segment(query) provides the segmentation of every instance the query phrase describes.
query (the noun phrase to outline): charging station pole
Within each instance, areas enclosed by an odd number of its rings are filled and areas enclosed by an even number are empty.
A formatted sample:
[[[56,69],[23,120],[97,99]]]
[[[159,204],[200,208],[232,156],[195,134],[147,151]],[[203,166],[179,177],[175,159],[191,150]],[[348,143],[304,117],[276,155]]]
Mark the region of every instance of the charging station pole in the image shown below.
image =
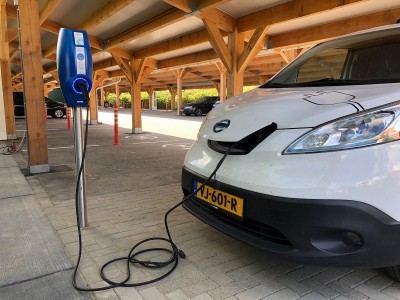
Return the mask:
[[[92,77],[93,67],[91,51],[88,36],[86,31],[63,28],[61,28],[58,38],[57,47],[57,65],[59,76],[60,85],[68,107],[73,109],[73,122],[75,150],[76,170],[77,174],[76,179],[77,184],[76,189],[76,206],[80,227],[84,228],[88,226],[87,217],[85,186],[85,173],[84,152],[87,146],[82,144],[84,143],[82,118],[82,107],[89,109],[89,104],[90,98],[89,93],[92,88]]]
[[[86,198],[85,171],[85,163],[82,164],[83,154],[83,142],[82,117],[82,107],[73,107],[73,121],[74,135],[75,151],[75,155],[77,178],[76,178],[78,186],[78,209],[80,224],[81,229],[87,227]],[[78,171],[82,168],[81,172]]]

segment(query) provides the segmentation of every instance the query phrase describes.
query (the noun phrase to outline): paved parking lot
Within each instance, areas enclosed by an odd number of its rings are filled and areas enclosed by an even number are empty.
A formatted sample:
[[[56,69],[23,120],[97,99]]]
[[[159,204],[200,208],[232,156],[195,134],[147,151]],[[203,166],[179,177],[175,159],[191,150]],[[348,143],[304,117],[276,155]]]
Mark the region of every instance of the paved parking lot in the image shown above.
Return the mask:
[[[380,270],[357,270],[319,266],[306,266],[294,263],[241,243],[214,230],[186,212],[181,207],[171,214],[169,224],[174,241],[186,254],[186,259],[181,259],[177,268],[170,276],[156,283],[135,288],[119,288],[94,294],[95,299],[193,299],[197,300],[222,299],[400,299],[400,284],[394,282]],[[171,135],[147,131],[145,125],[143,134],[131,135],[128,129],[121,128],[119,146],[113,146],[113,127],[106,124],[90,126],[86,166],[87,176],[87,194],[89,227],[83,230],[84,250],[80,272],[89,287],[97,287],[105,285],[99,275],[99,268],[110,259],[127,255],[133,244],[145,238],[166,235],[163,223],[164,212],[181,200],[180,175],[184,157],[193,140]],[[26,177],[41,207],[60,238],[70,259],[76,263],[78,248],[74,209],[75,168],[73,142],[73,133],[66,130],[66,120],[48,120],[49,157],[52,173]],[[143,116],[156,119],[167,128],[169,123],[184,120],[200,123],[200,119],[184,117],[178,119],[171,115],[172,122],[164,112],[145,112]],[[149,271],[134,267],[133,280],[138,281],[159,275],[160,271]],[[121,263],[108,269],[107,274],[116,280],[124,278],[125,265]],[[20,167],[26,166],[26,151],[14,156]],[[166,255],[162,253],[154,253],[147,257],[156,260]],[[23,125],[19,119],[18,128],[23,130]]]

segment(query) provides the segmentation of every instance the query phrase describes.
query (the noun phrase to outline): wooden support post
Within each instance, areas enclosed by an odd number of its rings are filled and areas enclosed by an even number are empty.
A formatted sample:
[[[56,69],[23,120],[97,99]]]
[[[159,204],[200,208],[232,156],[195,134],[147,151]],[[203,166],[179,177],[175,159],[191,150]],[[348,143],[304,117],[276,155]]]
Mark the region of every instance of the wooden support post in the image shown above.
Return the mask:
[[[178,69],[174,70],[173,70],[175,77],[176,75],[177,81],[177,90],[178,100],[177,107],[178,105],[177,111],[177,115],[180,115],[180,109],[182,105],[182,88],[183,78],[187,72],[187,68],[186,67]],[[172,105],[171,109],[174,110],[175,110],[175,102],[174,100],[173,102],[171,98],[171,106]]]
[[[149,96],[149,110],[152,110],[153,108],[153,93],[154,89],[150,87],[146,87],[145,89]]]
[[[0,105],[4,105],[4,114],[6,126],[6,131],[7,139],[16,139],[16,130],[14,114],[14,110],[12,89],[12,83],[10,62],[9,55],[9,48],[7,32],[6,0],[1,0],[0,13],[0,63],[1,81],[3,98],[4,102],[0,100]]]
[[[225,67],[221,62],[216,62],[218,63],[215,63],[218,69],[220,74],[219,91],[220,101],[223,102],[226,100],[226,75],[227,71]]]
[[[132,133],[142,133],[142,129],[141,108],[141,83],[140,81],[136,81],[132,86],[131,90],[132,100],[132,125],[133,125],[132,129]]]
[[[301,49],[291,49],[289,50],[281,50],[279,53],[285,61],[286,63],[290,63],[292,61],[301,53]]]
[[[103,70],[98,70],[94,72],[93,79],[92,89],[90,95],[90,124],[94,123],[98,123],[98,106],[97,95],[96,91],[98,87],[102,85],[103,81],[107,78],[108,78],[108,72]]]
[[[23,64],[23,71],[25,82],[24,94],[26,103],[26,116],[28,131],[29,153],[29,159],[30,173],[38,173],[49,172],[50,168],[48,162],[48,148],[44,109],[44,100],[42,70],[42,58],[40,38],[39,13],[39,7],[38,0],[25,0],[19,2],[21,26],[21,41]]]
[[[245,32],[238,32],[237,26],[234,27],[232,32],[228,32],[228,45],[226,45],[224,38],[215,22],[208,19],[203,19],[203,22],[210,37],[210,42],[220,59],[228,74],[227,78],[228,98],[239,94],[243,92],[244,75],[244,71],[248,65],[255,57],[264,46],[266,38],[266,34],[268,29],[268,25],[260,26],[255,30],[246,46],[245,45]],[[220,69],[221,79],[221,84],[224,80],[223,75]],[[225,98],[223,92],[221,100],[222,102]],[[220,88],[224,88],[222,83]]]
[[[115,105],[119,107],[120,105],[120,88],[118,82],[115,86],[116,101]]]
[[[128,60],[120,55],[113,52],[112,55],[131,84],[132,108],[132,133],[142,133],[141,106],[141,83],[144,77],[150,74],[157,64],[155,60],[148,58],[136,59]]]
[[[238,33],[236,26],[234,31],[228,34],[228,44],[232,57],[232,70],[230,73],[228,68],[227,83],[227,94],[228,98],[239,94],[243,92],[244,69],[239,71],[238,60],[240,56],[244,49],[244,33]]]
[[[175,97],[177,92],[177,88],[171,85],[168,85],[167,87],[171,95],[171,103],[175,103]],[[179,106],[178,109],[179,111]]]
[[[103,107],[104,107],[105,96],[104,89],[102,88],[99,90],[101,91],[100,96],[100,106]]]

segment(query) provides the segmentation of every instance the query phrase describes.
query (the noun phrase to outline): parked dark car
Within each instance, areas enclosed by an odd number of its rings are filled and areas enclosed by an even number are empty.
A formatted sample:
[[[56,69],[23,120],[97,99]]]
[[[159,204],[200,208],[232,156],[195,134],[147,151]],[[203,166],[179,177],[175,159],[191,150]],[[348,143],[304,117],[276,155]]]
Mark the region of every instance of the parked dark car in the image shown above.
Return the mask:
[[[63,118],[66,114],[66,105],[63,103],[49,99],[49,98],[45,97],[45,101],[47,108],[47,115],[49,115],[53,117],[54,118]],[[21,92],[14,92],[13,94],[14,106],[14,112],[15,116],[25,116],[23,93]]]
[[[180,113],[188,116],[192,114],[199,116],[206,114],[211,111],[215,102],[219,100],[219,97],[215,96],[206,96],[208,97],[204,97],[201,101],[184,105],[180,108]]]

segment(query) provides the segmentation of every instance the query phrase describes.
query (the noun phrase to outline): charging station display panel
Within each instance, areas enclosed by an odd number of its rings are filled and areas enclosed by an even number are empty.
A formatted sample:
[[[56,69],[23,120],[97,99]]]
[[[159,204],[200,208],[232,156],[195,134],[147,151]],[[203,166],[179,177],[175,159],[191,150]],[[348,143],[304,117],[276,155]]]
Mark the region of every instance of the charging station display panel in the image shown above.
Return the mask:
[[[87,106],[84,95],[85,92],[90,92],[92,85],[92,75],[93,67],[91,51],[87,33],[86,31],[62,28],[58,37],[57,50],[57,65],[62,92],[66,101],[67,106],[72,107]]]

